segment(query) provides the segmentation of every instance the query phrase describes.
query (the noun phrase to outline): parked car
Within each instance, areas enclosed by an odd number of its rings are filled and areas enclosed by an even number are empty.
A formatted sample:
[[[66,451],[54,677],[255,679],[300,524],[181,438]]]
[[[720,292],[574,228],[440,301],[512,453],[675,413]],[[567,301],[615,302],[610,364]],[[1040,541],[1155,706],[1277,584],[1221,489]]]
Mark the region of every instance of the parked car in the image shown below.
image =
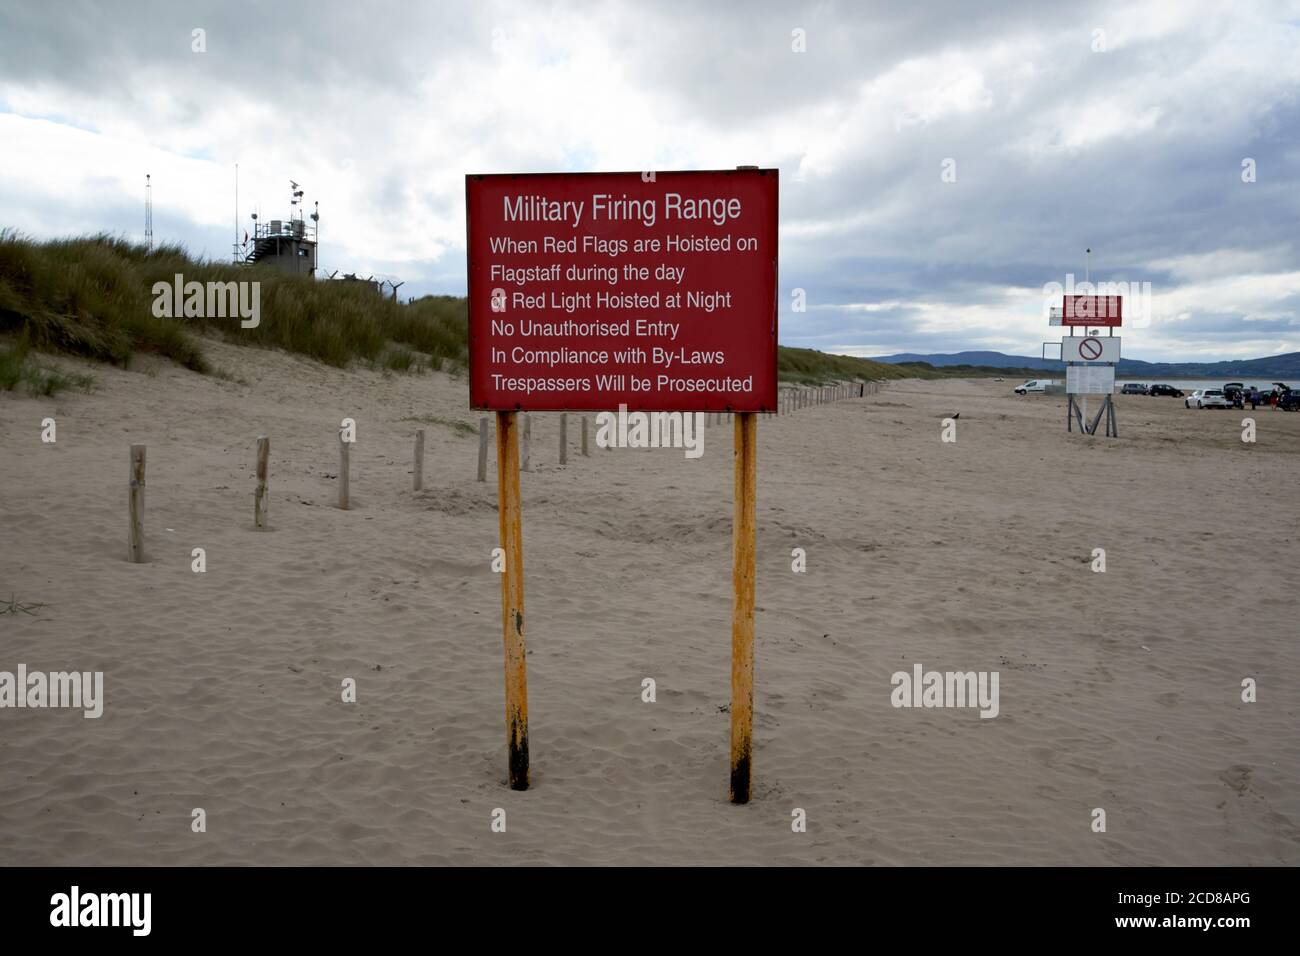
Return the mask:
[[[1148,388],[1145,384],[1133,383],[1125,383],[1121,389],[1120,394],[1124,395],[1131,394],[1136,394],[1143,395],[1148,394]]]
[[[1289,389],[1279,395],[1277,408],[1288,411],[1300,411],[1300,390],[1294,389]]]
[[[1222,408],[1229,409],[1233,407],[1232,402],[1227,399],[1221,389],[1200,390],[1198,389],[1185,399],[1185,408]]]
[[[1053,384],[1052,380],[1037,379],[1028,381],[1014,389],[1015,394],[1024,395],[1030,392],[1045,392],[1047,386]]]
[[[1149,389],[1146,394],[1154,396],[1184,397],[1184,392],[1169,385],[1165,384],[1153,384]]]
[[[1225,383],[1223,390],[1225,398],[1231,403],[1233,407],[1240,408],[1244,407],[1245,395],[1245,387],[1243,383],[1237,382]]]

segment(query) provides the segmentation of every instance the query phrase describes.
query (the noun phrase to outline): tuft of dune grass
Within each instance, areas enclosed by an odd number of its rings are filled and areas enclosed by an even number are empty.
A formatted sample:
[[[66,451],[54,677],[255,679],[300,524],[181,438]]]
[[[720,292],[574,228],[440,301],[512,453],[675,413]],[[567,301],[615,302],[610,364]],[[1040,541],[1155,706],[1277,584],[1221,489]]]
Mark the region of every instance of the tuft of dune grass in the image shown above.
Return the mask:
[[[43,367],[34,358],[28,336],[24,331],[11,346],[0,350],[0,390],[13,391],[21,385],[30,395],[41,397],[48,397],[73,388],[89,391],[95,382],[92,376],[75,373],[71,374]]]

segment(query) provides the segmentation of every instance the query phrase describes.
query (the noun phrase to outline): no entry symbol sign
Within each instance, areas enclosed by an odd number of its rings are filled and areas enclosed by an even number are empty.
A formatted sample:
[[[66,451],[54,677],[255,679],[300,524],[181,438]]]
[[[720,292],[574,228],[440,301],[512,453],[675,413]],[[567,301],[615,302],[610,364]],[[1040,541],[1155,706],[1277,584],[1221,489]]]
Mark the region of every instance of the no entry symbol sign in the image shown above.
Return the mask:
[[[1105,364],[1116,363],[1120,360],[1120,337],[1068,336],[1061,341],[1061,360],[1065,362]]]

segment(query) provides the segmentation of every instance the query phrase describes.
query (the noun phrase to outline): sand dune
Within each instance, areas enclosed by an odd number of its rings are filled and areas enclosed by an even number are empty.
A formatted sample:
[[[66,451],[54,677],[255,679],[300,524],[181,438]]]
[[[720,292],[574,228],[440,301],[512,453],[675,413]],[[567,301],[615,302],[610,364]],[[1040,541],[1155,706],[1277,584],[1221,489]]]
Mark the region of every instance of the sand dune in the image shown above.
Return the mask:
[[[1300,415],[1260,410],[1258,443],[1240,442],[1241,413],[1187,411],[1175,400],[1120,396],[1118,441],[1065,434],[1063,397],[1012,397],[1008,382],[898,382],[877,395],[760,421],[755,800],[742,808],[727,804],[731,430],[711,427],[699,461],[672,450],[596,450],[558,466],[556,415],[534,417],[534,471],[523,478],[533,789],[506,789],[499,578],[488,567],[497,539],[495,481],[474,482],[477,439],[415,415],[474,422],[463,378],[340,371],[278,353],[211,344],[213,357],[246,385],[158,365],[136,373],[96,367],[99,391],[43,400],[0,395],[0,597],[47,604],[35,614],[0,615],[0,669],[103,670],[106,704],[98,721],[68,710],[0,710],[0,864],[758,863],[1295,864],[1300,862],[1300,749],[1295,572]],[[924,667],[1000,672],[1000,713],[891,707],[891,673]],[[147,564],[126,562],[127,446],[148,445]],[[270,533],[252,530],[253,452],[258,433],[271,435]],[[338,422],[356,418],[351,512],[335,509]],[[426,491],[410,491],[412,431],[427,428]],[[957,443],[940,442],[940,419],[960,410]],[[40,443],[40,420],[57,418],[58,443]],[[808,573],[791,573],[791,548],[807,549]],[[1244,677],[1259,681],[1258,703],[1240,701]],[[343,678],[358,681],[358,703],[340,701]],[[791,832],[791,809],[807,810],[807,833]],[[190,571],[192,548],[206,549],[207,573]],[[207,810],[207,833],[191,832],[192,808]],[[1106,548],[1107,573],[1089,569],[1094,547]],[[1107,833],[1090,831],[1094,807],[1107,810]],[[657,702],[641,702],[642,678],[656,679]],[[495,807],[507,810],[507,833],[489,829]]]

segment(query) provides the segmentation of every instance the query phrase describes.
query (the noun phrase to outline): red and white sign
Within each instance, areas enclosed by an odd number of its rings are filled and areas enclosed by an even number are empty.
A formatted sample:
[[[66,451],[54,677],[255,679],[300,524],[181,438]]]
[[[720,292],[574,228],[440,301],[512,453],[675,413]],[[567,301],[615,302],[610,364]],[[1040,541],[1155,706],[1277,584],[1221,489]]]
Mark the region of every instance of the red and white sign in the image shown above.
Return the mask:
[[[466,179],[470,403],[473,408],[534,411],[630,409],[652,411],[770,411],[776,408],[777,323],[776,316],[778,172],[774,168],[700,172],[468,175]]]
[[[1120,358],[1120,338],[1107,336],[1067,336],[1061,340],[1061,360],[1067,362],[1083,362],[1099,364],[1116,364]]]
[[[1063,298],[1062,321],[1063,326],[1083,326],[1118,327],[1122,325],[1122,296],[1114,295],[1099,296],[1095,295],[1068,295]]]

